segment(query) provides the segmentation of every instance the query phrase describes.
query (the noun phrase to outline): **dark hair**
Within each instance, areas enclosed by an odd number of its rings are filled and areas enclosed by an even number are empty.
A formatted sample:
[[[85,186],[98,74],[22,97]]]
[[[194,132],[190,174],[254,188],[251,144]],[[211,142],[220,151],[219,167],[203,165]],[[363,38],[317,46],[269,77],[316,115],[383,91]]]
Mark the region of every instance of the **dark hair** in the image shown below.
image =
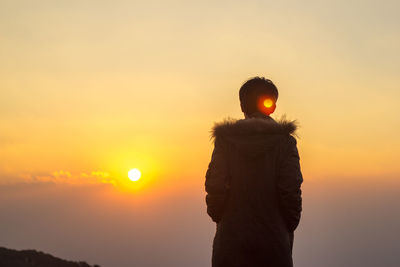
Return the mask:
[[[246,81],[241,87],[239,91],[239,97],[243,108],[243,112],[247,114],[251,114],[255,112],[260,111],[258,107],[258,102],[260,97],[265,96],[271,99],[275,104],[278,98],[278,92],[277,88],[272,81],[263,77],[255,77]]]

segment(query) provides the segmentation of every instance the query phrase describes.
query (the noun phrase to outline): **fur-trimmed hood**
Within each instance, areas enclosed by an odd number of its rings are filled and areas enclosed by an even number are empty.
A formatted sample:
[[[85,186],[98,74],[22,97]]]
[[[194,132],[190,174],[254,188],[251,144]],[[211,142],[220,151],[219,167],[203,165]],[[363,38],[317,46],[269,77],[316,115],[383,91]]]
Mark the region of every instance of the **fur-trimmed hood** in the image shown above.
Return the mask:
[[[281,118],[280,120],[276,121],[267,115],[266,117],[262,118],[250,118],[238,120],[228,118],[219,123],[215,123],[212,129],[212,138],[227,136],[254,135],[257,134],[288,134],[295,135],[298,125],[296,121],[290,121],[285,118]]]
[[[256,156],[272,148],[284,138],[290,136],[295,136],[298,127],[296,121],[290,121],[283,117],[279,120],[276,121],[267,115],[261,118],[259,117],[237,120],[229,118],[219,123],[215,123],[212,132],[211,138],[215,140],[218,139],[222,139],[234,145],[239,150],[245,154],[251,156]]]

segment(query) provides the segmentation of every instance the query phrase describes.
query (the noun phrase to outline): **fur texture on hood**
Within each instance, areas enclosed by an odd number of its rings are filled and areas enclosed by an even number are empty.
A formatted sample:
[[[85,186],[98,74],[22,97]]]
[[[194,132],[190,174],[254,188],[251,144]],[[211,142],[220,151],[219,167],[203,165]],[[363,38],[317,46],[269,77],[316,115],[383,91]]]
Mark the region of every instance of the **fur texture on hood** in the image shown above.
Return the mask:
[[[211,133],[211,138],[214,139],[217,137],[237,137],[249,135],[277,134],[286,134],[296,136],[296,131],[298,127],[298,124],[296,120],[290,121],[283,117],[277,121],[268,116],[262,118],[250,118],[237,120],[230,118],[228,118],[219,123],[215,123]]]

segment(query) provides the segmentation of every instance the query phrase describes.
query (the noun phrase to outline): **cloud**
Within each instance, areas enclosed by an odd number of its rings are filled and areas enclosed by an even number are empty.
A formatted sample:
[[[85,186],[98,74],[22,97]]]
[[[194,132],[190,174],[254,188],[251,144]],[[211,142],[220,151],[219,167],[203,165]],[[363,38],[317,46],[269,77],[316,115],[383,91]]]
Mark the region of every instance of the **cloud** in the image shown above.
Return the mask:
[[[98,183],[106,183],[115,184],[116,181],[114,180],[110,174],[110,173],[103,171],[93,171],[89,173],[82,172],[80,175],[80,181],[86,181],[89,183],[95,181]]]
[[[69,177],[67,178],[71,177],[71,173],[67,171],[59,170],[61,171],[55,171],[51,174],[55,177]]]
[[[0,174],[0,184],[30,183],[44,183],[67,184],[74,184],[78,185],[91,184],[111,184],[115,185],[116,181],[109,172],[99,170],[77,173],[73,173],[69,171],[63,170],[57,170],[49,173],[26,173],[14,175],[8,175]]]

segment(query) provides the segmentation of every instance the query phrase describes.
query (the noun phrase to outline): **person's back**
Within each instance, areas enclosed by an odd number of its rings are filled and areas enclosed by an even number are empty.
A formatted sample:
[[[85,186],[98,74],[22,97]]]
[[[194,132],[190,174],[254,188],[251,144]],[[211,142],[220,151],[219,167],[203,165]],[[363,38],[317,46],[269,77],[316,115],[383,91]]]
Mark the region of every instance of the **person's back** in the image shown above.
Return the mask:
[[[207,212],[217,224],[217,231],[214,239],[212,263],[213,267],[252,266],[293,267],[292,258],[293,232],[299,223],[301,208],[301,193],[300,186],[303,180],[300,169],[299,160],[295,139],[292,135],[296,129],[296,125],[292,122],[284,121],[277,122],[267,115],[274,111],[278,94],[275,86],[268,80],[261,78],[254,78],[243,85],[240,92],[241,105],[247,119],[235,121],[231,120],[216,125],[213,129],[213,134],[215,145],[211,161],[206,176],[206,192]]]

